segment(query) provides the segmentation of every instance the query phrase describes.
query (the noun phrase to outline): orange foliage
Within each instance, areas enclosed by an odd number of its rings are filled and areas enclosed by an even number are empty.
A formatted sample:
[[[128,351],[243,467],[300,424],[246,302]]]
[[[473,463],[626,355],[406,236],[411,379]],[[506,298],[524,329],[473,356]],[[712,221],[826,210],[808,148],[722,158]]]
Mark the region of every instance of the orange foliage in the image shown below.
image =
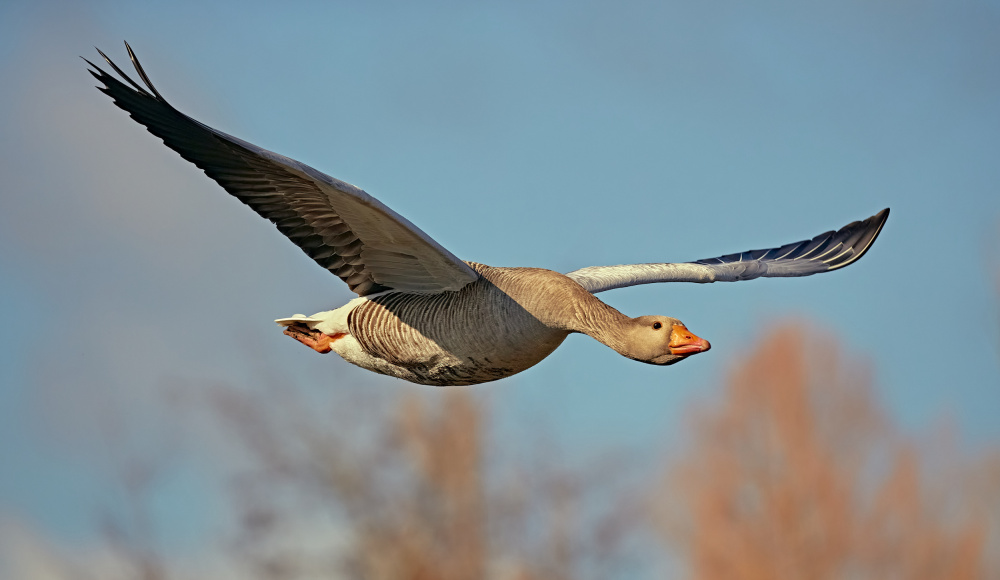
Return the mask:
[[[689,449],[667,472],[663,494],[657,498],[666,540],[679,548],[693,578],[748,580],[851,578],[949,579],[956,580],[985,578],[984,553],[987,537],[986,522],[967,509],[947,510],[928,493],[920,457],[912,447],[900,443],[874,402],[864,367],[842,361],[833,340],[819,339],[797,326],[786,325],[764,336],[746,359],[731,367],[721,404],[697,410],[692,420],[693,438]],[[959,481],[945,481],[953,498],[962,494]]]

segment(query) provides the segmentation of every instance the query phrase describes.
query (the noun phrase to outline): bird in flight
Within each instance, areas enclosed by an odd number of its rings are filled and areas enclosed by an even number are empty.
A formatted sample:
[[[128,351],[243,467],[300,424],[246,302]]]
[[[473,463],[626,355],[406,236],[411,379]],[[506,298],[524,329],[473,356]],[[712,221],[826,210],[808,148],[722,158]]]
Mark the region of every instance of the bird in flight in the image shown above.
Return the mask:
[[[98,49],[119,80],[85,58],[102,91],[146,129],[277,228],[321,267],[343,280],[358,297],[333,310],[275,320],[287,335],[321,353],[336,352],[347,361],[371,371],[430,386],[469,385],[500,379],[532,367],[554,351],[570,333],[585,333],[631,360],[668,366],[710,349],[709,342],[693,334],[679,319],[655,314],[630,318],[594,296],[606,290],[648,283],[738,281],[764,277],[804,276],[840,269],[857,261],[868,251],[886,222],[890,209],[813,238],[769,249],[748,251],[684,263],[660,263],[589,267],[564,274],[540,268],[496,267],[459,259],[412,223],[361,189],[305,165],[212,128],[178,111],[161,96],[126,42],[127,53],[142,84],[135,81]]]

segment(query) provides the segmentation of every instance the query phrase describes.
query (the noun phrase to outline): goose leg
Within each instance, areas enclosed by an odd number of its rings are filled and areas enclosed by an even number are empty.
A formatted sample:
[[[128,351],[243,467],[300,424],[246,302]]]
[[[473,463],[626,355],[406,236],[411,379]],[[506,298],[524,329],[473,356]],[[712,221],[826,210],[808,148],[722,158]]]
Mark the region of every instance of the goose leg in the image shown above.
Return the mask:
[[[308,346],[319,353],[329,353],[332,349],[332,343],[347,335],[343,333],[338,333],[334,335],[328,335],[317,330],[308,328],[305,324],[296,323],[287,326],[283,333]]]

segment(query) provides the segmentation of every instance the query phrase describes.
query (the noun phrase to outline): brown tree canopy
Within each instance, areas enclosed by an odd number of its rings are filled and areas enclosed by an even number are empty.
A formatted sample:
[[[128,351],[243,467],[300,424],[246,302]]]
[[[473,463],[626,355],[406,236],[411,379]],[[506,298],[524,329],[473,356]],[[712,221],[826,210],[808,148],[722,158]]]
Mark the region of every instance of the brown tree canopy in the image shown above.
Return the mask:
[[[674,546],[694,579],[777,580],[840,578],[865,579],[979,579],[997,572],[986,556],[990,518],[994,518],[993,559],[995,555],[996,509],[991,516],[971,493],[975,481],[999,483],[996,457],[963,470],[952,463],[950,472],[938,470],[943,458],[926,455],[934,449],[906,444],[876,403],[866,365],[843,359],[836,342],[797,325],[784,325],[760,337],[753,352],[731,366],[721,397],[692,412],[689,445],[683,454],[667,466],[661,489],[654,494],[665,541]]]

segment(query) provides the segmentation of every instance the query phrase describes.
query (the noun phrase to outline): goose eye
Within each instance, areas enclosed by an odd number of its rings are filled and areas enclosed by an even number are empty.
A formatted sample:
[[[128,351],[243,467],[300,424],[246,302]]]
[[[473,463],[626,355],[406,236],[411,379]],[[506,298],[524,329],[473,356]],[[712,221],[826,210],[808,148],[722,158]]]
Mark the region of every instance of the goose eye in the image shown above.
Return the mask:
[[[662,327],[662,324],[659,322],[654,322],[653,327],[653,329],[658,330]]]

